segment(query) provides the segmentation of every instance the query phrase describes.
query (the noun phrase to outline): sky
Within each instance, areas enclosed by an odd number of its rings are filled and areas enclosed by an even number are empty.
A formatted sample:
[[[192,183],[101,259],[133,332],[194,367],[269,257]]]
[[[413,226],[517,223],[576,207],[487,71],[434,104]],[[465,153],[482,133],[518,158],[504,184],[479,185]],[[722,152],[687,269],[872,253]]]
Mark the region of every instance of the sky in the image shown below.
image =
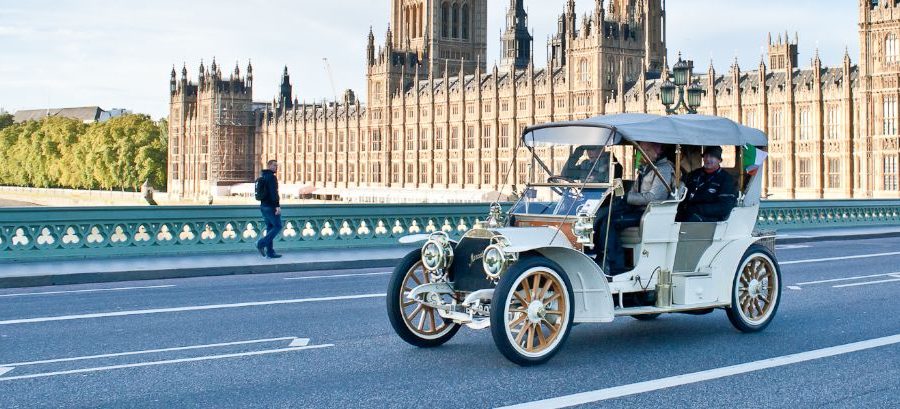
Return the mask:
[[[101,0],[0,0],[0,108],[9,111],[50,107],[99,106],[104,109],[125,108],[157,119],[168,115],[168,83],[171,67],[187,64],[190,77],[195,78],[201,60],[208,65],[214,56],[228,74],[238,62],[243,73],[249,60],[254,66],[254,100],[265,101],[275,97],[284,65],[290,70],[295,97],[308,101],[335,97],[322,59],[327,57],[338,94],[349,88],[365,95],[365,47],[369,26],[376,32],[376,43],[383,43],[390,9],[389,0],[191,0],[117,1]],[[736,58],[744,69],[757,69],[769,33],[799,33],[799,66],[808,67],[817,47],[824,66],[839,66],[846,48],[855,64],[859,57],[857,0],[667,0],[669,60],[680,51],[695,62],[697,69],[705,72],[711,60],[719,73],[724,73]],[[546,40],[555,32],[557,19],[567,0],[525,0],[535,41],[536,66],[546,65]],[[498,62],[500,37],[508,0],[489,0],[488,63]],[[577,0],[578,16],[593,10],[594,0]]]

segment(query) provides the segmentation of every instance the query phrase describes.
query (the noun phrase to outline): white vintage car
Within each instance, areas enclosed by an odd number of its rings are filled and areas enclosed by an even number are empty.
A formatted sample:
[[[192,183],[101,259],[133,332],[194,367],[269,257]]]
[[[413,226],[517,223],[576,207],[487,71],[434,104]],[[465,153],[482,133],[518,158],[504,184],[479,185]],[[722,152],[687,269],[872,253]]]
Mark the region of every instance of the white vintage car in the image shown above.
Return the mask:
[[[424,246],[408,254],[392,273],[387,294],[388,317],[396,333],[406,342],[421,347],[435,347],[449,340],[463,325],[476,329],[490,328],[497,348],[510,360],[523,366],[547,362],[562,346],[575,323],[604,323],[625,316],[647,321],[665,313],[705,314],[723,308],[732,324],[742,332],[762,331],[773,319],[780,303],[781,275],[774,251],[774,236],[755,231],[761,195],[762,172],[747,173],[742,159],[746,153],[768,145],[764,133],[723,118],[697,115],[661,116],[642,114],[624,114],[533,126],[524,131],[522,142],[529,152],[527,185],[519,200],[505,213],[494,203],[486,220],[464,234],[457,243],[443,232],[403,237],[402,243],[424,242]],[[656,142],[668,147],[678,182],[682,173],[699,166],[700,146],[722,146],[726,151],[723,167],[738,183],[736,205],[725,222],[692,223],[676,222],[676,214],[687,193],[682,183],[672,182],[668,199],[648,204],[638,227],[622,230],[620,242],[629,272],[608,276],[595,248],[601,218],[611,217],[610,203],[620,200],[629,181],[619,178],[623,166],[634,168],[634,152],[643,152],[637,142]],[[599,148],[609,153],[598,157],[585,152]]]

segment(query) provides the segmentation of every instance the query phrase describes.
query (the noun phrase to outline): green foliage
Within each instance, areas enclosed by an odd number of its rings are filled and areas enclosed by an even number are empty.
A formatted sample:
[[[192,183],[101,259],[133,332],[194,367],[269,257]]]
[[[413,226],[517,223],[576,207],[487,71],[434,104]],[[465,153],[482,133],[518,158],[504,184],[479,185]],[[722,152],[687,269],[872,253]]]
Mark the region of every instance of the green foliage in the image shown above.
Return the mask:
[[[3,112],[4,113],[0,113],[0,130],[10,126],[14,123],[14,117],[13,115],[9,113]]]
[[[113,189],[138,191],[145,180],[158,189],[166,189],[167,133],[163,122],[154,122],[146,115],[125,115],[105,122],[87,125],[73,119],[54,117],[7,126],[0,131],[0,184],[5,185],[86,189]]]

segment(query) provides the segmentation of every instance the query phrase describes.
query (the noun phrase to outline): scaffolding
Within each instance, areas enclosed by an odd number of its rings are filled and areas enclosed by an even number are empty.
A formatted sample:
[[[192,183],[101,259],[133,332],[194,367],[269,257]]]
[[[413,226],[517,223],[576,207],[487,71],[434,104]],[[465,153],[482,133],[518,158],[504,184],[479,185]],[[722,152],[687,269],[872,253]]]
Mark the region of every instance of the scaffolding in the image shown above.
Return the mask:
[[[222,92],[217,92],[212,107],[214,118],[214,125],[212,130],[210,152],[210,182],[212,186],[220,184],[228,185],[253,181],[254,173],[254,132],[255,124],[251,100],[247,98],[234,98],[234,93],[230,92],[224,96]]]

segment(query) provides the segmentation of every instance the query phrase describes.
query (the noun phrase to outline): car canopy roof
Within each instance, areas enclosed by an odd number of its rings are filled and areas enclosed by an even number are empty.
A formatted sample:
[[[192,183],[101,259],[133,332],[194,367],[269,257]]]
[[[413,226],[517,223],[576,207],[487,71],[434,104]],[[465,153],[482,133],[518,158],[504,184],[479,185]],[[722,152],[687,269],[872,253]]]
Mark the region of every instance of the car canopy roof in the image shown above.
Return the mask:
[[[767,137],[762,131],[741,125],[727,118],[703,115],[682,115],[664,116],[649,114],[628,113],[593,117],[582,120],[548,123],[527,128],[522,136],[526,146],[551,145],[565,144],[570,145],[612,145],[620,143],[623,139],[627,141],[704,146],[719,145],[741,145],[767,146]]]

